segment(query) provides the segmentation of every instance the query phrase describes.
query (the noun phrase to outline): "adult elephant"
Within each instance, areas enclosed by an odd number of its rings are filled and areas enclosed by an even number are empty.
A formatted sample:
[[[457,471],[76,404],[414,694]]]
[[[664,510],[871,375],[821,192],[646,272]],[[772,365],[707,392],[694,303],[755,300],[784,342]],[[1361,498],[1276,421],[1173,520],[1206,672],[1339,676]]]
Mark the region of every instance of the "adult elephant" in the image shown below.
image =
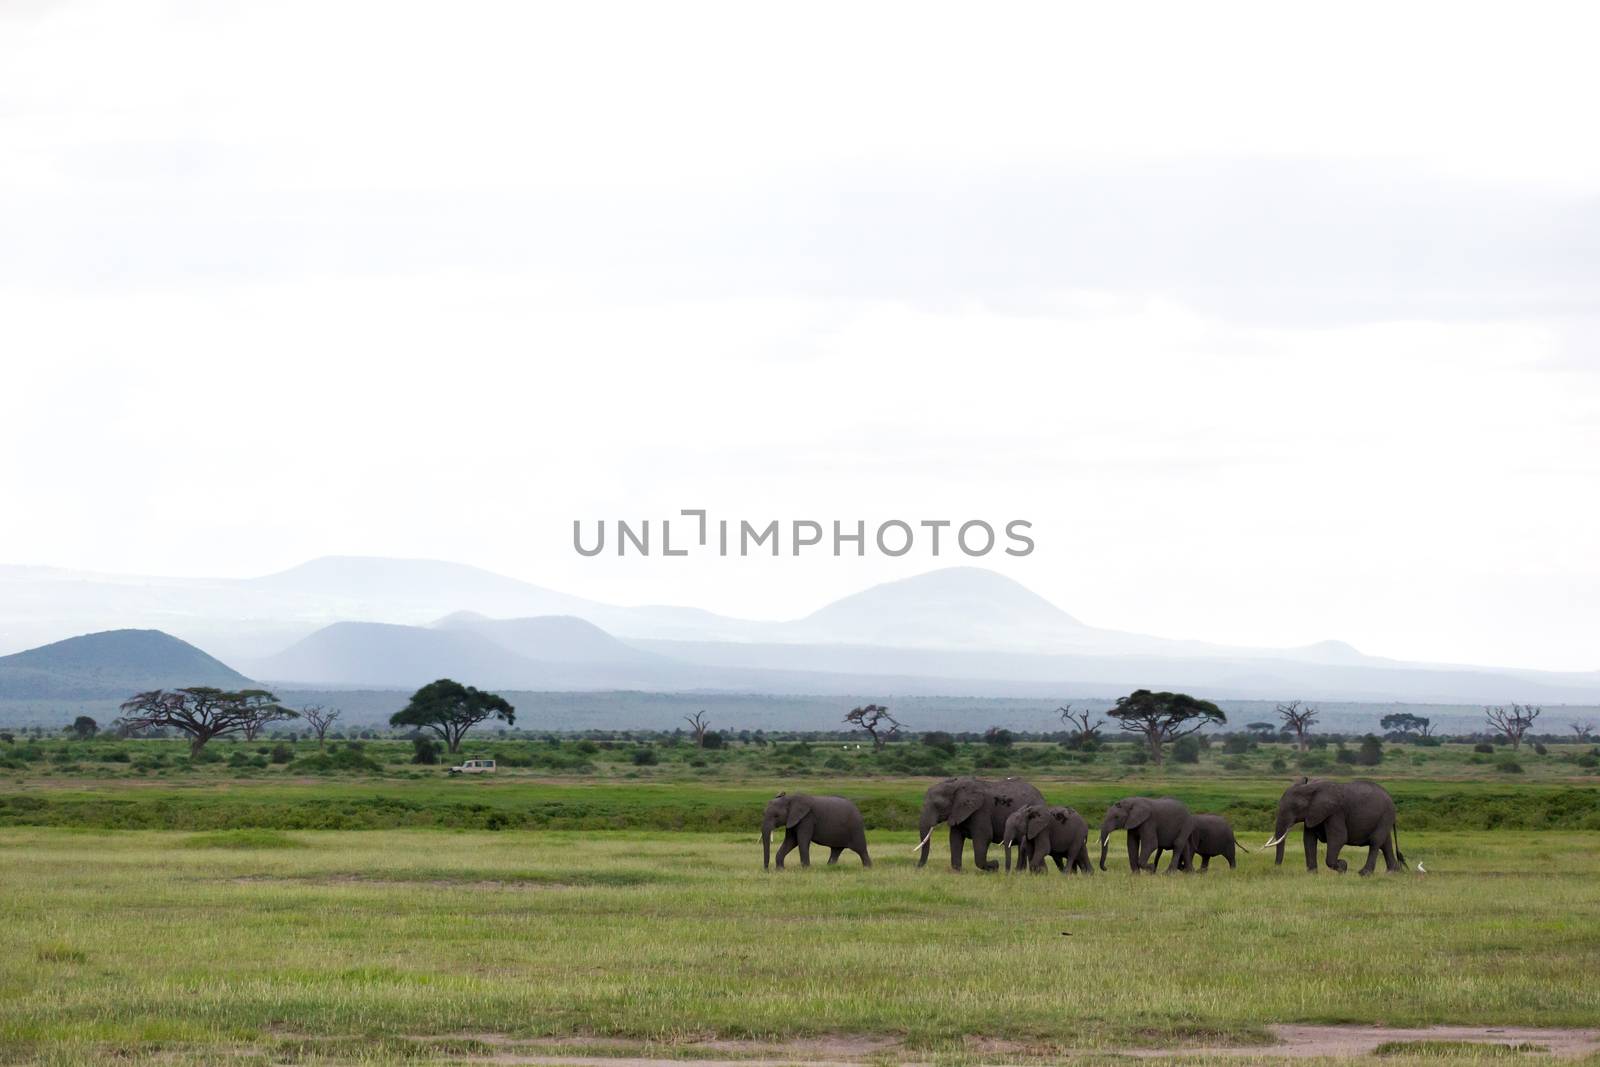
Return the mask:
[[[771,855],[770,841],[773,829],[778,826],[784,827],[784,838],[776,857],[776,866],[782,870],[786,854],[795,848],[799,849],[802,866],[810,866],[810,847],[813,842],[830,848],[829,864],[835,864],[843,850],[850,849],[860,857],[863,867],[870,867],[863,817],[855,804],[844,797],[781,793],[765,806],[762,825],[763,869],[768,868]]]
[[[1154,798],[1137,796],[1120,799],[1108,808],[1100,830],[1100,870],[1105,871],[1109,833],[1118,828],[1127,832],[1127,850],[1131,870],[1136,873],[1142,870],[1155,871],[1161,850],[1171,850],[1173,854],[1167,868],[1167,873],[1187,868],[1189,843],[1193,830],[1193,816],[1182,802],[1170,797]]]
[[[1283,862],[1286,832],[1297,823],[1304,823],[1303,840],[1307,871],[1317,871],[1318,842],[1326,843],[1326,866],[1343,874],[1349,866],[1338,854],[1347,845],[1368,847],[1368,856],[1359,874],[1371,875],[1381,851],[1390,874],[1407,866],[1397,840],[1395,803],[1385,789],[1370,781],[1339,782],[1302,777],[1284,792],[1277,806],[1274,836],[1266,845],[1276,848],[1275,865]]]
[[[1093,873],[1087,851],[1087,822],[1071,807],[1046,807],[1042,805],[1028,805],[1007,818],[1003,839],[1007,852],[1008,870],[1011,843],[1019,844],[1019,871],[1025,867],[1036,873],[1042,871],[1047,858],[1053,859],[1059,871]]]
[[[948,824],[951,868],[960,871],[966,840],[971,839],[975,863],[981,870],[996,870],[1000,863],[986,859],[989,844],[1002,840],[1007,817],[1028,804],[1044,805],[1044,799],[1037,789],[1025,782],[1012,778],[996,781],[962,776],[937,783],[927,789],[919,821],[919,868],[927,863],[931,834],[941,822]]]

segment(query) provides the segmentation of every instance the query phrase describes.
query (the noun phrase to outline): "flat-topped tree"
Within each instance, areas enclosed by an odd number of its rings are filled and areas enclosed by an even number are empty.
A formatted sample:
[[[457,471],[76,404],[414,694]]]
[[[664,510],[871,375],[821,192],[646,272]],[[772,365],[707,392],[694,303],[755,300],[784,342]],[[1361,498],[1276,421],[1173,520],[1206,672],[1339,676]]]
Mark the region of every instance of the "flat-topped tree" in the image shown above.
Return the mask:
[[[249,713],[241,728],[246,740],[254,741],[262,730],[269,725],[298,718],[298,712],[278,704],[278,698],[272,693],[261,690],[246,690],[239,694]]]
[[[391,716],[390,725],[432,730],[444,740],[450,753],[457,752],[462,738],[473,726],[492,718],[513,725],[515,713],[513,706],[497,694],[484,691],[447,679],[439,679],[420,688],[411,697],[407,707]]]
[[[197,686],[172,690],[155,690],[139,693],[120,706],[121,716],[117,724],[122,733],[167,728],[176,729],[189,737],[192,755],[197,755],[211,738],[245,730],[248,725],[258,731],[265,720],[275,722],[295,715],[278,704],[278,698],[269,691],[257,689],[234,691]]]
[[[1159,767],[1163,762],[1163,747],[1166,743],[1195,732],[1208,724],[1226,724],[1225,714],[1217,705],[1183,693],[1157,692],[1142,689],[1118,699],[1108,713],[1111,718],[1116,719],[1126,732],[1142,734],[1147,740],[1153,762]]]
[[[1413,735],[1419,738],[1427,738],[1431,737],[1432,725],[1430,718],[1407,713],[1393,713],[1383,717],[1380,721],[1380,727],[1386,731],[1398,734],[1407,739]]]
[[[887,706],[869,704],[864,706],[856,707],[846,714],[843,721],[866,732],[872,740],[875,750],[881,750],[889,740],[899,736],[903,725],[891,715]]]

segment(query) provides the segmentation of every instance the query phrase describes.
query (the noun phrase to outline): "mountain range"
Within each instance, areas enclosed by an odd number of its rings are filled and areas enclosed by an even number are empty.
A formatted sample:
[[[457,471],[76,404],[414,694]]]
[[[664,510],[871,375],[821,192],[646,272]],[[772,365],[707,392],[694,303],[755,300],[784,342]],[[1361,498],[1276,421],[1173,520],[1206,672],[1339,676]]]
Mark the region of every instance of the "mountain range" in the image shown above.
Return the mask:
[[[687,607],[607,605],[462,565],[435,561],[326,557],[268,577],[238,580],[132,578],[35,568],[0,567],[0,648],[129,625],[159,629],[221,656],[242,674],[279,686],[408,688],[443,675],[518,690],[720,691],[777,694],[1108,697],[1142,686],[1189,689],[1218,698],[1487,703],[1515,700],[1575,704],[1600,703],[1600,672],[1563,673],[1407,663],[1370,656],[1337,640],[1296,648],[1237,648],[1091,627],[1008,577],[975,567],[950,568],[870,587],[799,619],[781,622],[742,620]],[[0,699],[18,699],[28,666],[0,675]],[[195,678],[163,675],[166,684],[199,684]]]

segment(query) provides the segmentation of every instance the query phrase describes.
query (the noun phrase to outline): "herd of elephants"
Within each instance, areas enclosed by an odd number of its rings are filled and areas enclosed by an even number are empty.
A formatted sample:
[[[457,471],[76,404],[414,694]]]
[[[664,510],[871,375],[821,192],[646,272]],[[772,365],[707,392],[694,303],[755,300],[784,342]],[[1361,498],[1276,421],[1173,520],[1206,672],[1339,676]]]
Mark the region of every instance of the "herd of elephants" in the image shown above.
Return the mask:
[[[931,836],[940,823],[948,824],[951,868],[960,870],[967,841],[971,841],[976,865],[983,870],[996,870],[1000,864],[987,857],[991,843],[1004,846],[1006,869],[1010,871],[1012,846],[1019,848],[1018,870],[1042,871],[1048,857],[1062,873],[1093,873],[1087,846],[1088,824],[1072,807],[1049,806],[1038,789],[1019,779],[991,780],[964,776],[935,783],[926,791],[919,823],[919,866],[926,864]],[[1307,869],[1318,869],[1318,844],[1325,844],[1325,866],[1342,874],[1349,866],[1339,855],[1344,846],[1366,847],[1369,853],[1359,874],[1371,875],[1381,854],[1391,874],[1406,865],[1398,846],[1395,805],[1387,790],[1370,781],[1341,782],[1301,777],[1285,791],[1278,802],[1274,836],[1264,847],[1276,847],[1276,862],[1282,864],[1286,834],[1295,824],[1302,824]],[[1131,796],[1111,804],[1100,827],[1100,869],[1105,870],[1108,837],[1115,830],[1125,830],[1130,871],[1156,871],[1163,852],[1170,852],[1167,871],[1207,870],[1211,859],[1220,856],[1233,868],[1237,844],[1231,824],[1219,814],[1193,814],[1179,799]],[[775,827],[784,829],[775,864],[782,869],[786,855],[796,848],[807,867],[811,844],[830,848],[830,865],[847,849],[856,853],[864,866],[871,866],[863,817],[854,803],[844,797],[780,793],[765,808],[762,830],[763,868],[771,864],[771,836]]]

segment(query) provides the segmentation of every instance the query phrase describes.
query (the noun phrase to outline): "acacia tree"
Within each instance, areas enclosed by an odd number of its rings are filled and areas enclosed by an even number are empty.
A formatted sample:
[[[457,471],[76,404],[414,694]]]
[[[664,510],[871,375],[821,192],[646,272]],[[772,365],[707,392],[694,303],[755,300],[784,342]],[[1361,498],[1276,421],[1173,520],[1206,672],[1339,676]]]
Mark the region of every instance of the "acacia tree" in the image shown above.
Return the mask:
[[[1429,718],[1407,713],[1394,713],[1384,716],[1380,721],[1380,727],[1386,731],[1392,731],[1408,737],[1413,734],[1420,738],[1427,738],[1431,736],[1432,724]]]
[[[694,742],[697,747],[704,747],[706,734],[709,726],[709,720],[707,714],[703,709],[692,715],[683,716],[690,725]]]
[[[492,717],[513,725],[515,714],[514,707],[499,695],[462,684],[450,679],[439,679],[418,689],[411,697],[407,706],[391,716],[390,725],[432,730],[444,740],[450,753],[457,752],[462,738],[474,726]]]
[[[302,707],[299,713],[316,737],[320,749],[324,747],[326,734],[333,724],[342,714],[340,709],[328,709],[321,705],[314,704]]]
[[[1082,749],[1090,747],[1099,741],[1099,734],[1105,724],[1103,720],[1095,719],[1092,712],[1088,710],[1073,711],[1070,703],[1055,709],[1062,722],[1072,730],[1069,742],[1073,748]]]
[[[88,740],[94,737],[99,731],[98,723],[92,717],[81,715],[76,717],[71,725],[64,728],[64,732],[70,733],[79,740]]]
[[[249,714],[241,727],[246,740],[253,741],[264,728],[271,724],[298,718],[300,713],[277,704],[277,697],[269,692],[251,690],[242,692],[241,696]]]
[[[1515,750],[1519,749],[1522,738],[1529,730],[1542,711],[1541,707],[1512,703],[1509,708],[1501,706],[1485,707],[1486,721],[1491,728],[1505,735]]]
[[[190,737],[191,758],[198,754],[210,739],[242,730],[261,716],[278,708],[277,697],[266,690],[227,691],[213,687],[190,687],[176,690],[153,690],[137,694],[119,707],[123,715],[116,724],[124,734],[172,727]]]
[[[1148,744],[1153,762],[1159,767],[1163,762],[1163,747],[1166,743],[1195,732],[1208,724],[1226,724],[1225,714],[1216,704],[1183,693],[1157,692],[1142,689],[1118,699],[1107,714],[1119,721],[1125,731],[1144,735]]]
[[[1307,738],[1311,727],[1319,718],[1319,711],[1316,707],[1304,704],[1299,700],[1277,704],[1275,711],[1284,724],[1283,729],[1294,734],[1296,741],[1296,746],[1299,751],[1306,751],[1308,744]]]
[[[891,715],[887,707],[873,704],[863,706],[854,708],[846,714],[843,721],[868,733],[873,742],[875,750],[881,750],[889,740],[899,736],[903,725]]]
[[[1587,743],[1590,739],[1594,731],[1594,724],[1589,721],[1578,721],[1570,724],[1570,729],[1575,733],[1578,743]]]

